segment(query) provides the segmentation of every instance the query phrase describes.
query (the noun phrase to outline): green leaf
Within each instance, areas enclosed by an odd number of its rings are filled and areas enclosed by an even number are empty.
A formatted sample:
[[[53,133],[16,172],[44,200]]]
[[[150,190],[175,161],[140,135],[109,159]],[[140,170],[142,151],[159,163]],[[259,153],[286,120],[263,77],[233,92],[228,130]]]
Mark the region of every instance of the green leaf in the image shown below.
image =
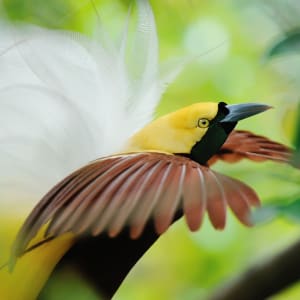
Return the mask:
[[[282,38],[276,41],[269,49],[265,54],[263,58],[267,60],[272,58],[275,57],[283,55],[290,54],[300,53],[300,28],[296,28],[298,29],[292,31],[288,33]]]

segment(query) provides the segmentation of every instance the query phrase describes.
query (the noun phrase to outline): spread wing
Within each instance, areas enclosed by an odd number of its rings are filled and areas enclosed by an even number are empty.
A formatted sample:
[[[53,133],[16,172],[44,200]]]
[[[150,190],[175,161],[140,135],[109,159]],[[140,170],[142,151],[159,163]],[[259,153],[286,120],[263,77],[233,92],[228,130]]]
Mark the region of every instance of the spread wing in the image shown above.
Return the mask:
[[[217,229],[223,229],[226,221],[226,209],[228,205],[240,221],[246,225],[250,225],[248,218],[251,207],[259,205],[259,199],[253,190],[242,182],[220,174],[185,157],[159,153],[134,153],[112,156],[97,160],[76,171],[55,186],[37,205],[27,219],[20,232],[16,243],[15,252],[17,256],[23,253],[34,236],[46,225],[45,240],[71,231],[78,236],[85,234],[96,236],[104,232],[113,237],[117,236],[125,227],[129,227],[131,239],[139,238],[149,220],[153,220],[157,234],[163,233],[178,216],[183,214],[190,229],[194,231],[200,227],[203,216],[206,211],[213,226]]]
[[[248,131],[236,130],[231,133],[226,141],[218,153],[211,158],[208,163],[210,166],[218,160],[221,160],[232,163],[237,162],[245,158],[258,162],[263,161],[270,160],[278,162],[291,163],[292,150],[288,147],[282,144],[273,141],[267,138],[262,136],[256,135]]]

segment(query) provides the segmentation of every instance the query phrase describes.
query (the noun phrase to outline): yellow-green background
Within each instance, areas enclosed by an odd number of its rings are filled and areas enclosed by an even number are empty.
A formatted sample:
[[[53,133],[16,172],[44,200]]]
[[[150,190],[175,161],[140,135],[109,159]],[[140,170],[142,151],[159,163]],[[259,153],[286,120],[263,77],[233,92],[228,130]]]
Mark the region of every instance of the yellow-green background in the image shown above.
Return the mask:
[[[152,0],[152,4],[157,24],[161,60],[194,56],[195,60],[189,64],[164,95],[156,114],[160,114],[197,101],[224,101],[229,103],[250,102],[260,102],[273,105],[275,109],[245,121],[238,126],[291,145],[294,125],[294,113],[299,96],[297,81],[300,67],[296,56],[276,58],[269,61],[263,58],[265,52],[286,28],[297,26],[297,16],[278,10],[279,1],[209,0]],[[226,231],[216,233],[206,221],[199,233],[190,233],[182,220],[178,222],[162,237],[143,258],[129,275],[116,295],[114,299],[139,299],[143,300],[162,299],[201,299],[213,291],[232,276],[236,276],[250,264],[259,263],[285,247],[299,236],[299,227],[297,223],[285,218],[280,218],[258,225],[252,229],[242,227],[233,217],[229,216]],[[131,1],[94,0],[94,4],[88,0],[3,0],[1,7],[2,15],[12,19],[35,23],[52,28],[65,28],[90,34],[96,22],[98,12],[102,21],[113,36],[120,29],[127,14]],[[290,181],[297,180],[299,173],[290,167],[270,163],[256,164],[248,162],[243,162],[236,165],[219,164],[216,169],[246,182],[256,190],[264,203],[283,203],[300,191],[298,184]],[[96,294],[81,279],[73,278],[66,281],[62,278],[46,300],[74,299],[97,300]],[[296,285],[272,299],[300,299],[300,285]]]

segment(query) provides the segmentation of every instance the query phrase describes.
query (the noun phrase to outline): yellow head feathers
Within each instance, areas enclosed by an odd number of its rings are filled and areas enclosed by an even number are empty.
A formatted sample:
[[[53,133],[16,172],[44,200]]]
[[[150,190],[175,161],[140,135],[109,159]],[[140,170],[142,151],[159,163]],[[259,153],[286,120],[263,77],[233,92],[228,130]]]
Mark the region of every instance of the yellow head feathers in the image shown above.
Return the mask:
[[[218,112],[218,103],[208,102],[206,103],[198,103],[188,106],[159,118],[149,124],[133,136],[130,140],[126,148],[126,151],[154,151],[172,153],[189,153],[194,145],[204,136],[207,131],[210,121],[215,118]]]

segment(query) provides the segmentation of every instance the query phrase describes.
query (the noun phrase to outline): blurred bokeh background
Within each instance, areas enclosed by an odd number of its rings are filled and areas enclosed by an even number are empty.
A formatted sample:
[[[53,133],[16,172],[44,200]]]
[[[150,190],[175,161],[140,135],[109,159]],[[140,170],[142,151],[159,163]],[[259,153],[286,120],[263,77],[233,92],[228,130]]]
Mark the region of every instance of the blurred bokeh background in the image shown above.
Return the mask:
[[[169,60],[187,57],[193,59],[176,80],[167,90],[157,111],[159,115],[197,101],[224,101],[229,103],[252,102],[262,102],[275,107],[264,114],[240,123],[239,128],[249,129],[256,133],[267,136],[275,140],[297,147],[300,140],[297,136],[297,114],[300,91],[300,4],[298,0],[267,0],[263,1],[227,0],[175,0],[151,0],[155,15],[160,45],[160,60]],[[227,229],[222,232],[214,231],[206,221],[201,230],[195,233],[190,233],[183,221],[177,222],[151,249],[136,266],[122,285],[114,299],[118,300],[144,299],[183,299],[188,300],[204,298],[229,279],[236,276],[253,263],[260,263],[286,247],[299,237],[300,207],[300,185],[299,172],[288,166],[267,163],[257,164],[249,162],[242,162],[236,165],[219,164],[214,168],[246,182],[257,191],[264,205],[263,209],[255,214],[254,218],[258,223],[253,229],[245,228],[229,215]],[[98,16],[112,36],[117,35],[131,6],[131,1],[101,0],[2,0],[0,7],[1,17],[17,21],[32,23],[47,27],[79,31],[89,35],[97,24]],[[66,274],[43,299],[48,300],[70,299],[75,300],[94,300],[98,297],[82,279]],[[271,298],[288,300],[300,299],[300,283]]]

